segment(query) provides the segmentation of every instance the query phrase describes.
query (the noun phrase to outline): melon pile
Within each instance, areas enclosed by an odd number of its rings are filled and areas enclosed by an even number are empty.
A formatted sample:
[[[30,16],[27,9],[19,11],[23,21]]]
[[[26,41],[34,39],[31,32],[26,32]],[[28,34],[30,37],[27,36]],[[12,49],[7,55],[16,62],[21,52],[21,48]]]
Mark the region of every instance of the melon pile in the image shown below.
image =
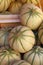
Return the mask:
[[[11,14],[16,14],[20,13],[20,11],[23,5],[27,3],[30,4],[28,3],[32,3],[37,6],[41,8],[43,11],[42,7],[43,9],[43,5],[42,2],[43,4],[43,1],[41,0],[5,0],[7,1],[3,0],[0,0],[0,13],[1,13],[5,14],[3,13],[7,14],[5,12],[9,13],[8,12]],[[40,1],[41,1],[42,1],[41,3]]]
[[[0,30],[0,65],[43,65],[43,12],[41,8],[41,5],[40,7],[40,9],[37,5],[38,2],[39,4],[40,5],[39,0],[35,1],[37,0],[30,0],[32,1],[28,0],[5,0],[7,1],[3,0],[0,0],[0,13],[5,14],[19,14],[20,23],[21,24],[14,27],[1,27]]]

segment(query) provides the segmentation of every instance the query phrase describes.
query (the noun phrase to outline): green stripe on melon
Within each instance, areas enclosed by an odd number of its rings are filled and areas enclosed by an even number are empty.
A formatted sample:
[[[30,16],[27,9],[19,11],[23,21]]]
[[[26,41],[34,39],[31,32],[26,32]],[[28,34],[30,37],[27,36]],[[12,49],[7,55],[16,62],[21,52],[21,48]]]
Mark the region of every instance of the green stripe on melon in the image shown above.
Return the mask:
[[[7,48],[9,49],[3,49],[3,51],[1,47],[0,52],[0,65],[9,65],[12,61],[16,60],[20,60],[21,58],[19,53],[12,50],[13,49]]]
[[[34,46],[35,42],[35,38],[34,33],[30,30],[31,29],[25,26],[18,26],[14,28],[13,28],[9,34],[8,38],[9,44],[11,47],[13,49],[21,53],[27,52],[28,51]],[[32,43],[32,41],[33,41],[33,42]]]
[[[43,49],[41,47],[37,46],[28,52],[24,54],[24,60],[28,61],[31,65],[43,65]]]
[[[0,31],[0,46],[4,46],[8,45],[8,41],[7,38],[12,28],[1,28]]]
[[[24,25],[29,27],[33,30],[39,29],[38,28],[42,22],[43,18],[43,13],[40,8],[39,8],[36,6],[32,4],[25,4],[22,8],[20,14],[21,23]]]

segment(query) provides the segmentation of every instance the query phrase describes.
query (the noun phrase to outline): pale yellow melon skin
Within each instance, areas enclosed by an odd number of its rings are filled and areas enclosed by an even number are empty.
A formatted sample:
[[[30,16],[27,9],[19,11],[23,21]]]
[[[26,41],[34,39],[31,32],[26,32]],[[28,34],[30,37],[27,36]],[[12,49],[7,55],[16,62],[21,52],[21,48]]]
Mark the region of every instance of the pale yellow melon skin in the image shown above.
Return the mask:
[[[43,22],[42,22],[39,28],[38,32],[38,36],[41,43],[42,45],[43,43]]]
[[[34,33],[30,30],[30,28],[24,26],[17,26],[17,30],[19,30],[20,29],[20,31],[18,33],[16,32],[16,27],[14,29],[13,28],[8,37],[8,42],[9,42],[10,47],[13,49],[21,53],[24,53],[30,50],[30,49],[32,49],[33,46],[34,46],[35,43],[35,36]],[[15,38],[15,41],[13,42],[13,36],[14,36],[14,33],[18,38],[17,38],[17,42]],[[23,39],[21,33],[20,33],[21,31],[28,30],[23,33],[22,33],[23,35],[27,35],[27,36],[23,36]],[[21,42],[19,41],[20,38]],[[12,43],[13,43],[13,46],[12,46]],[[19,37],[21,37],[19,38]],[[19,34],[20,34],[20,35]],[[20,36],[21,35],[21,36]],[[16,38],[16,37],[15,37]]]
[[[19,61],[15,61],[13,65],[20,65],[18,64],[23,65],[29,65],[31,64],[23,60],[17,60]]]
[[[35,50],[35,49],[33,49],[28,52],[24,54],[24,60],[30,63],[30,64],[32,64],[32,65],[43,65],[43,48],[41,48],[41,47],[37,46],[37,49]],[[39,55],[38,55],[38,52],[39,52]],[[42,53],[40,53],[41,51]],[[34,55],[35,55],[35,58]],[[40,64],[41,61],[41,64]],[[32,61],[34,61],[32,62]],[[39,50],[39,51],[38,51]],[[36,54],[36,55],[35,54]],[[29,57],[28,56],[29,56]],[[34,58],[34,59],[33,59]]]
[[[20,9],[21,9],[22,5],[20,2],[16,1],[14,2],[12,2],[9,7],[8,10],[10,12],[13,14],[15,14],[19,13]]]
[[[0,12],[6,11],[8,8],[12,0],[0,0]]]
[[[19,53],[15,51],[11,50],[11,52],[10,52],[5,49],[2,49],[1,47],[0,52],[0,65],[8,65],[8,59],[11,64],[14,60],[21,60],[21,57]],[[4,55],[3,51],[4,52],[6,53]],[[2,54],[3,53],[3,56]],[[12,54],[11,55],[11,53],[12,53]],[[1,55],[2,55],[2,56],[1,57]],[[10,64],[9,63],[9,65],[10,65]]]
[[[32,30],[36,30],[40,25],[42,23],[42,20],[43,20],[43,13],[40,8],[38,8],[38,7],[32,4],[26,4],[22,8],[20,13],[20,19],[21,19],[21,22],[23,25],[25,25],[31,28]],[[33,12],[34,12],[34,8],[36,12],[40,13],[38,15],[33,15],[33,16],[32,15],[30,16],[30,13],[26,13],[26,12],[29,12],[31,8],[32,9],[33,8]],[[29,16],[31,17],[28,19]],[[28,22],[27,22],[27,19],[28,19]],[[24,13],[26,13],[25,15]],[[26,22],[28,23],[26,24]],[[38,15],[40,15],[38,16]]]

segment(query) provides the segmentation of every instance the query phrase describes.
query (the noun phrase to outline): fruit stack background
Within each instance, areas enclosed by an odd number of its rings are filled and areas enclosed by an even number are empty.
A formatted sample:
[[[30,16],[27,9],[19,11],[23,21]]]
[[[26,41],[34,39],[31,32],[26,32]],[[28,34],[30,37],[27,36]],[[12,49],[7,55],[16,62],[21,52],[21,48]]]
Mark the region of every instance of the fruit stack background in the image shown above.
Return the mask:
[[[9,28],[9,25],[11,24],[7,23],[10,24],[7,26],[3,27],[2,25],[0,28],[0,65],[43,65],[43,0],[0,0],[0,14],[4,15],[4,14],[8,15],[7,14],[11,15],[10,14],[16,15],[14,14],[18,14],[19,16],[20,21],[18,25],[18,22],[15,26],[14,22],[12,25],[13,27],[10,26]],[[4,23],[3,25],[5,25]]]

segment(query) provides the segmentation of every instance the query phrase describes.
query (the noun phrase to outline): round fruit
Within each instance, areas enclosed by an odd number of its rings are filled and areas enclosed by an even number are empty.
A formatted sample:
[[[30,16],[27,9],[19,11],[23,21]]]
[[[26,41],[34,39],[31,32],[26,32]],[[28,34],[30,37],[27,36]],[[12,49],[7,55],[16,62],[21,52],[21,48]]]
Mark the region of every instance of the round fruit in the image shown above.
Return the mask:
[[[38,46],[34,48],[28,52],[24,54],[24,59],[27,61],[32,65],[43,65],[43,48],[42,48]]]
[[[0,12],[6,11],[8,8],[12,0],[0,0]]]
[[[20,60],[21,58],[20,59],[20,54],[17,52],[16,52],[9,48],[10,49],[2,49],[1,47],[0,52],[0,65],[10,65],[11,62],[15,60]]]
[[[38,32],[38,36],[41,43],[43,44],[43,21],[39,28]]]
[[[0,31],[0,46],[7,45],[8,44],[7,37],[9,33],[12,28],[1,28]]]
[[[20,2],[16,1],[14,2],[12,2],[9,7],[8,10],[10,12],[14,14],[15,14],[19,13],[20,9],[21,9],[22,5]]]
[[[18,61],[13,61],[15,62],[10,65],[31,65],[29,63],[23,60],[16,60]]]
[[[36,6],[32,4],[25,4],[22,8],[20,14],[21,23],[24,25],[28,26],[29,27],[33,30],[36,30],[42,22],[43,18],[43,13],[40,8],[39,8]]]
[[[30,50],[30,48],[31,50],[34,45],[35,43],[35,38],[34,34],[30,29],[30,28],[23,26],[18,26],[14,28],[13,28],[10,33],[8,37],[9,44],[11,48],[21,53],[24,53]]]

